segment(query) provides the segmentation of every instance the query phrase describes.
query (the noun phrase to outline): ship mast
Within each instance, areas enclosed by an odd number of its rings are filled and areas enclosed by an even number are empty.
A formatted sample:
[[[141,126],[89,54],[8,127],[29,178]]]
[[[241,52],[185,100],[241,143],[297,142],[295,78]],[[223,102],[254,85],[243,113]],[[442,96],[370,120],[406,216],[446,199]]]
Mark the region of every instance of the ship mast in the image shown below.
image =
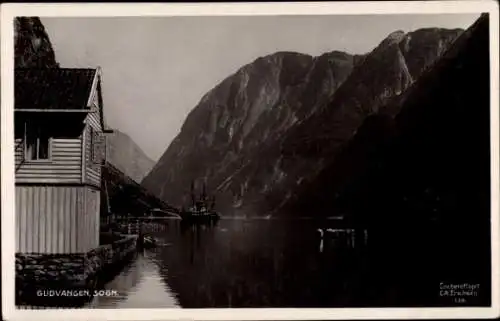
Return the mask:
[[[211,206],[211,210],[214,210],[215,208],[215,197],[213,194],[212,199]]]
[[[204,201],[205,203],[207,199],[206,190],[206,182],[204,182],[203,185],[202,195],[201,195],[203,203]]]
[[[196,203],[194,190],[195,188],[194,184],[194,180],[192,180],[191,185],[191,193],[192,205],[195,206],[195,202]]]

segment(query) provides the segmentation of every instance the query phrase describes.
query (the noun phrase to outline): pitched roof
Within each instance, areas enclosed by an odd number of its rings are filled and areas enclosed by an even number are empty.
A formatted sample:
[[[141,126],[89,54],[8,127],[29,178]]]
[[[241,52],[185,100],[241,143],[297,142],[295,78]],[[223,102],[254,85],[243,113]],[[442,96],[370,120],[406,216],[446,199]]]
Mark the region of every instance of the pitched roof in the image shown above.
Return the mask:
[[[15,71],[15,109],[80,109],[84,110],[88,108],[87,104],[92,88],[97,69],[54,68],[17,68]]]

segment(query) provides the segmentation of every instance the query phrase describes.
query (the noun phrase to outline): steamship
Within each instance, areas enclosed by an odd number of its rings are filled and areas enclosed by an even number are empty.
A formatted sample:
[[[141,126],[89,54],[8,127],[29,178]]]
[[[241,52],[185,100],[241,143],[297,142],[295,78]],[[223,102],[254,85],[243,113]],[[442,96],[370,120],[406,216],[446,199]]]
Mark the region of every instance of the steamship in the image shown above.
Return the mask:
[[[196,197],[194,184],[194,180],[191,184],[191,204],[188,209],[182,209],[180,214],[182,221],[190,223],[212,223],[216,222],[220,219],[220,215],[215,209],[215,196],[208,197],[206,191],[206,184],[203,184],[203,189],[201,195],[198,197]]]

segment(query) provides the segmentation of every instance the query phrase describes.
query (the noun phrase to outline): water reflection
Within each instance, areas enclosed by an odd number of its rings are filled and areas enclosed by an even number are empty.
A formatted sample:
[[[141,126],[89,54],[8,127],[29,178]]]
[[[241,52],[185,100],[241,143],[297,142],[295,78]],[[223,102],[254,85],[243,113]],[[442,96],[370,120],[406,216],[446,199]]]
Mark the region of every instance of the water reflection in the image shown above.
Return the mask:
[[[177,222],[171,222],[164,231],[152,232],[162,246],[147,252],[146,257],[139,257],[132,267],[106,286],[111,289],[122,287],[126,299],[100,298],[94,302],[94,306],[135,307],[154,307],[181,306],[185,308],[268,307],[307,307],[340,306],[348,304],[351,299],[346,284],[359,276],[356,266],[357,257],[351,248],[333,248],[330,243],[321,253],[318,249],[319,240],[315,232],[317,223],[305,221],[284,224],[280,221],[252,220],[222,220],[215,226],[185,226]]]
[[[437,306],[450,303],[438,298],[439,275],[429,256],[433,247],[423,247],[418,251],[401,251],[388,246],[379,247],[374,233],[370,235],[370,243],[365,243],[367,236],[364,230],[351,234],[339,231],[338,227],[311,220],[284,221],[276,220],[222,220],[215,226],[184,226],[174,220],[163,229],[150,230],[154,237],[158,238],[160,246],[138,257],[132,266],[107,285],[107,289],[120,289],[121,298],[97,298],[93,303],[93,307],[152,308],[179,307],[190,308],[297,307],[380,307]],[[338,237],[326,237],[327,233]],[[318,233],[318,229],[324,229],[323,233]]]
[[[155,263],[156,257],[150,253],[145,252],[144,254],[139,254],[132,264],[128,266],[115,278],[110,282],[105,285],[104,290],[116,291],[118,296],[97,296],[88,304],[87,308],[175,308],[180,306],[176,297],[165,282],[165,276],[160,274],[157,264]]]
[[[320,307],[426,307],[451,306],[453,301],[442,299],[438,290],[440,282],[454,283],[442,278],[453,272],[457,275],[476,276],[462,281],[487,287],[477,298],[470,298],[471,305],[484,306],[488,304],[488,283],[477,282],[478,269],[463,272],[455,262],[447,263],[447,258],[440,259],[446,252],[434,242],[429,229],[415,237],[415,244],[398,242],[409,231],[405,230],[388,231],[370,231],[370,243],[366,231],[348,232],[344,229],[311,220],[282,221],[278,220],[221,220],[216,226],[185,226],[174,220],[161,228],[147,227],[146,231],[158,239],[159,246],[140,255],[113,280],[105,285],[105,289],[116,291],[120,296],[96,297],[85,307],[96,308],[211,308]],[[459,248],[463,255],[455,259],[460,260],[472,254],[465,248]],[[453,264],[454,271],[448,269]]]

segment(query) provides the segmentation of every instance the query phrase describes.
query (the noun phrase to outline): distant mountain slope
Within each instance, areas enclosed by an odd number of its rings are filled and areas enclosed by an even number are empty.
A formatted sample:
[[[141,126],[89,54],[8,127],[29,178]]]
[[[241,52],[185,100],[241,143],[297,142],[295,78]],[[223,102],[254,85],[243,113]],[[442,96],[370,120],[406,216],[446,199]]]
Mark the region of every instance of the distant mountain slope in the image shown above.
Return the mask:
[[[178,205],[187,202],[189,184],[192,179],[206,179],[209,189],[217,192],[219,208],[229,214],[262,215],[279,210],[301,185],[313,180],[316,176],[334,157],[339,147],[350,139],[366,117],[382,108],[390,98],[404,92],[428,67],[432,65],[457,37],[461,34],[462,30],[434,29],[421,29],[407,34],[397,31],[388,36],[380,45],[367,55],[356,56],[336,51],[315,57],[295,53],[281,52],[258,59],[242,68],[204,96],[187,118],[180,132],[143,183],[163,199]]]
[[[38,17],[19,17],[14,20],[14,42],[15,46],[14,50],[15,62],[15,67],[28,68],[39,67],[58,67],[58,63],[57,63],[52,45],[43,25]]]
[[[159,199],[125,174],[111,163],[107,162],[102,169],[102,184],[101,189],[106,192],[101,193],[101,213],[111,213],[121,215],[125,215],[129,214],[136,215],[141,215],[148,214],[150,209],[156,208],[176,213],[179,211]]]
[[[108,162],[114,165],[118,169],[139,183],[154,166],[154,161],[150,159],[136,143],[126,134],[118,130],[114,129],[112,134],[106,134],[107,138],[107,156]]]

